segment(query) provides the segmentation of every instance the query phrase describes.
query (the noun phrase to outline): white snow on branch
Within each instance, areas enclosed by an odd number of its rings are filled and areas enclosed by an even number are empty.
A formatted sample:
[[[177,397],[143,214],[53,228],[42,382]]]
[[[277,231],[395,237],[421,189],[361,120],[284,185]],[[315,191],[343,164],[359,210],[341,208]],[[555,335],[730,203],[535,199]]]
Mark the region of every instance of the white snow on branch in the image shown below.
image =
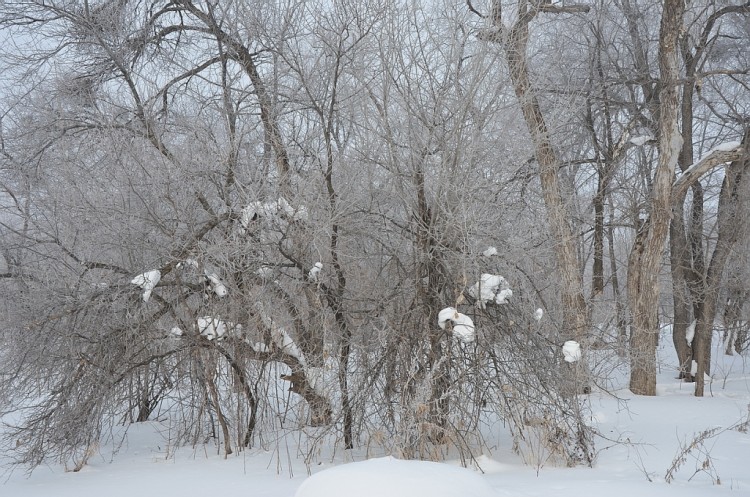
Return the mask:
[[[441,329],[446,329],[448,320],[452,322],[452,333],[454,337],[465,343],[472,343],[475,339],[475,327],[473,321],[466,315],[459,312],[454,307],[449,307],[441,310],[438,315],[438,324]]]
[[[698,178],[716,166],[737,160],[742,157],[742,146],[741,142],[735,141],[720,144],[712,149],[699,160],[686,169],[681,175],[678,175],[673,184],[673,198],[680,194],[684,194],[693,182],[698,180]]]
[[[480,280],[469,288],[469,295],[475,299],[477,307],[485,308],[486,304],[493,302],[497,304],[505,304],[513,293],[504,277],[486,273],[481,275]]]
[[[228,294],[228,290],[226,286],[216,273],[205,271],[204,273],[211,286],[212,291],[219,297],[224,297]]]
[[[564,342],[563,349],[564,360],[569,363],[575,363],[581,359],[582,355],[580,344],[577,341],[572,340]]]
[[[534,312],[533,317],[536,321],[540,321],[543,317],[544,316],[544,312],[542,308],[539,308]]]
[[[281,216],[290,221],[298,221],[303,222],[308,220],[308,215],[307,210],[304,206],[294,207],[284,198],[280,196],[277,200],[269,202],[263,202],[257,201],[250,204],[242,209],[240,217],[240,222],[245,229],[249,229],[252,222],[258,219],[271,220],[278,220]]]
[[[326,398],[330,398],[331,394],[335,390],[338,379],[336,372],[331,363],[327,362],[321,367],[308,366],[306,370],[306,375],[309,386],[320,396]]]
[[[304,369],[307,369],[307,365],[306,360],[301,350],[293,339],[284,329],[277,325],[275,321],[268,316],[260,302],[256,302],[255,306],[258,311],[263,323],[270,331],[272,341],[280,351],[297,359]]]
[[[493,246],[490,246],[481,254],[485,257],[491,257],[498,254],[497,248]]]
[[[438,315],[438,324],[441,329],[445,330],[447,321],[452,321],[459,311],[452,307],[448,307],[441,310]]]
[[[218,339],[216,340],[222,339],[229,334],[240,334],[242,330],[242,325],[228,322],[210,316],[198,317],[197,320],[198,332],[209,340]]]
[[[636,146],[642,146],[648,143],[649,142],[654,140],[653,136],[647,135],[641,135],[639,136],[635,136],[629,139],[629,142]]]
[[[191,258],[188,258],[181,262],[176,265],[177,269],[181,269],[179,270],[191,268],[196,270],[199,269],[199,262]]]
[[[138,275],[131,280],[131,284],[137,285],[144,290],[142,298],[144,302],[148,302],[151,294],[153,290],[159,282],[161,278],[161,272],[158,270],[152,270]]]
[[[740,141],[733,141],[729,142],[726,142],[718,145],[713,148],[709,153],[716,151],[717,152],[729,152],[736,151],[740,149],[742,145]]]
[[[256,342],[251,346],[254,351],[260,353],[266,353],[270,352],[269,348],[264,343],[260,342]]]
[[[694,338],[696,326],[697,324],[697,320],[693,320],[690,325],[686,328],[686,341],[689,346],[691,346]]]
[[[712,148],[686,170],[683,174],[684,177],[690,174],[695,170],[699,169],[714,155],[721,153],[736,152],[740,150],[742,146],[741,141],[731,141],[722,143]]]
[[[267,266],[263,266],[259,268],[254,272],[258,275],[258,276],[265,280],[271,280],[275,275],[275,269],[271,267]]]
[[[316,262],[313,267],[312,267],[308,273],[308,278],[313,282],[317,282],[318,280],[318,276],[324,265],[320,262]]]

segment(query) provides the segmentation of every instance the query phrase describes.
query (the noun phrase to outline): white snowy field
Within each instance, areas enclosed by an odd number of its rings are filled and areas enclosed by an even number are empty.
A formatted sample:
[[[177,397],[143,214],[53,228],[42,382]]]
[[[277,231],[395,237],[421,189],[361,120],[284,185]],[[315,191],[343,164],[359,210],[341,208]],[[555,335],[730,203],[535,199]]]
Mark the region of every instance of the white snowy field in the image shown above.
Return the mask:
[[[588,396],[594,423],[604,438],[597,439],[598,456],[594,468],[563,468],[526,466],[510,450],[501,423],[496,427],[499,444],[476,459],[481,470],[460,470],[457,460],[444,463],[451,467],[401,462],[390,458],[349,466],[344,465],[365,459],[363,453],[338,451],[309,468],[312,475],[333,467],[337,468],[301,486],[309,474],[290,437],[269,451],[253,450],[222,458],[213,447],[183,448],[167,457],[163,425],[154,422],[131,426],[125,444],[113,458],[103,449],[79,473],[65,472],[63,467],[40,467],[28,477],[22,470],[6,471],[0,485],[1,497],[96,496],[119,497],[236,495],[286,497],[305,497],[372,496],[402,497],[441,496],[574,496],[603,495],[611,497],[750,495],[750,427],[747,422],[750,399],[750,360],[746,357],[722,355],[719,343],[714,349],[714,376],[705,398],[693,398],[692,386],[676,381],[670,340],[663,340],[657,397],[636,397],[621,386],[607,393],[600,391]],[[693,443],[705,430],[714,430],[699,443]],[[2,454],[5,463],[10,455]]]

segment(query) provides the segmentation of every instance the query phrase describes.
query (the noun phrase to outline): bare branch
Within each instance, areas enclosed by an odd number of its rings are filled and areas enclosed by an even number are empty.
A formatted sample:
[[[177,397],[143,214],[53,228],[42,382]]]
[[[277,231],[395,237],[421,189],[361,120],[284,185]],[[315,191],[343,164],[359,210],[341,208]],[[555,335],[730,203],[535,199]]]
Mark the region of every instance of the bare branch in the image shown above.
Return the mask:
[[[674,181],[672,189],[672,197],[673,201],[682,197],[694,182],[698,180],[703,174],[720,165],[738,160],[743,157],[744,152],[742,146],[738,144],[736,148],[729,150],[713,150],[706,156],[686,170],[681,176]]]
[[[542,3],[539,7],[539,11],[543,13],[561,14],[584,13],[588,13],[590,10],[590,6],[586,5],[579,4],[567,5],[555,5],[547,3]]]

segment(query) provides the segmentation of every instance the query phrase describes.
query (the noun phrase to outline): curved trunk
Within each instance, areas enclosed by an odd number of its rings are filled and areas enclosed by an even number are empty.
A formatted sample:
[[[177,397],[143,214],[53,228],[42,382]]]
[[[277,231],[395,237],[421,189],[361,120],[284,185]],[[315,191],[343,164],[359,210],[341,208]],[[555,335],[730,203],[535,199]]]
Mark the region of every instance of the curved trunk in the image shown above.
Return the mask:
[[[567,327],[566,334],[584,343],[588,329],[589,315],[583,291],[580,266],[576,249],[576,240],[569,222],[558,174],[562,163],[553,147],[546,122],[530,80],[526,54],[529,34],[528,25],[535,14],[531,11],[520,11],[518,19],[508,34],[505,46],[510,74],[523,115],[534,146],[534,153],[540,169],[539,174],[549,226],[556,246],[555,253],[561,282],[561,302],[563,309],[563,321]]]

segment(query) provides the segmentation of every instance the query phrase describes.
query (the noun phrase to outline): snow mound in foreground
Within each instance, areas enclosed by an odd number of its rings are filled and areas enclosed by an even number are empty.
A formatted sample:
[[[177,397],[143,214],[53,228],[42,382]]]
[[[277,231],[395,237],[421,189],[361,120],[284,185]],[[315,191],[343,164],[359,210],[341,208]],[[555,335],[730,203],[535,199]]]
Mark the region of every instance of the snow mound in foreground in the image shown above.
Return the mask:
[[[394,497],[496,497],[497,493],[492,488],[480,475],[468,469],[435,462],[399,460],[391,457],[385,457],[333,467],[316,474],[305,480],[296,493],[294,497],[379,497],[383,496]]]

